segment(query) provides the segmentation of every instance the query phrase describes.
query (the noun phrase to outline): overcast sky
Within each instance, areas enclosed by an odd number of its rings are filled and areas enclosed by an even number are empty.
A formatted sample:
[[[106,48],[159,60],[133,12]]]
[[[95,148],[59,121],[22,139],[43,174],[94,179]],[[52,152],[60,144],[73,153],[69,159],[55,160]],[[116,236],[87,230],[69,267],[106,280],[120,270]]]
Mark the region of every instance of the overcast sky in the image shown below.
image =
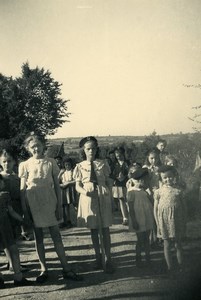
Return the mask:
[[[22,63],[28,61],[31,67],[39,66],[50,70],[54,78],[63,84],[62,89],[63,98],[70,99],[69,110],[72,114],[69,122],[60,128],[54,137],[65,137],[93,135],[142,135],[151,133],[155,129],[160,134],[183,132],[191,132],[193,124],[188,118],[193,113],[191,107],[200,104],[201,96],[201,89],[185,88],[185,84],[201,84],[201,0],[195,0],[41,0],[0,0],[0,33],[1,37],[0,58],[0,72],[8,76],[20,76]]]

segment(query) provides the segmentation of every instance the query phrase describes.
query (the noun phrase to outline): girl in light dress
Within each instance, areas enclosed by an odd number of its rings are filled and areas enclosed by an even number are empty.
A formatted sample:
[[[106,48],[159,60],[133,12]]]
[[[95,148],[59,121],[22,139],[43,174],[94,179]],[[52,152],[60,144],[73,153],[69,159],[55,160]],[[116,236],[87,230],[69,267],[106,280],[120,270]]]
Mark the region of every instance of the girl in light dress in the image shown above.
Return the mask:
[[[130,230],[135,229],[137,237],[136,252],[136,265],[141,267],[141,252],[144,247],[146,261],[149,265],[150,261],[150,239],[149,241],[150,232],[153,228],[154,224],[154,219],[153,210],[150,198],[144,187],[145,178],[148,174],[148,170],[144,168],[139,168],[131,174],[134,186],[128,190],[127,195],[129,209],[129,213],[131,221]]]
[[[58,225],[62,217],[61,202],[61,193],[58,179],[59,169],[54,159],[48,158],[44,156],[45,142],[44,138],[32,132],[26,138],[24,142],[25,147],[31,156],[28,160],[20,163],[19,168],[19,176],[21,179],[21,195],[22,205],[25,218],[29,223],[32,219],[36,244],[36,248],[41,268],[41,272],[36,279],[36,282],[43,283],[48,280],[48,271],[45,256],[43,229],[48,228],[57,254],[63,269],[63,279],[79,280],[83,279],[73,271],[67,262],[65,252]]]
[[[69,228],[75,225],[76,225],[75,216],[75,210],[74,206],[76,201],[75,180],[73,178],[73,162],[71,158],[65,157],[64,157],[62,162],[64,167],[60,172],[58,176],[59,181],[62,192],[62,205],[63,219],[63,223],[59,226],[62,227],[67,227]],[[74,211],[73,210],[73,209],[71,209],[73,205]]]
[[[95,137],[90,136],[84,138],[80,141],[79,145],[82,150],[83,161],[77,164],[74,170],[74,176],[76,183],[76,189],[80,196],[78,210],[77,227],[86,227],[90,229],[93,246],[95,251],[96,261],[94,269],[102,269],[104,268],[107,273],[113,273],[114,271],[111,258],[111,241],[109,228],[112,224],[112,206],[110,188],[111,181],[109,177],[110,173],[110,169],[106,161],[97,159],[98,153],[98,143]],[[106,263],[104,260],[104,252],[106,257]]]
[[[173,269],[173,266],[171,254],[171,242],[173,241],[176,249],[177,259],[180,269],[182,269],[183,260],[182,249],[182,239],[185,235],[186,211],[186,207],[182,191],[176,184],[176,180],[177,172],[173,166],[162,166],[159,170],[161,178],[162,185],[159,189],[155,191],[154,196],[154,214],[159,233],[164,241],[164,254],[167,266],[168,273],[172,273]]]

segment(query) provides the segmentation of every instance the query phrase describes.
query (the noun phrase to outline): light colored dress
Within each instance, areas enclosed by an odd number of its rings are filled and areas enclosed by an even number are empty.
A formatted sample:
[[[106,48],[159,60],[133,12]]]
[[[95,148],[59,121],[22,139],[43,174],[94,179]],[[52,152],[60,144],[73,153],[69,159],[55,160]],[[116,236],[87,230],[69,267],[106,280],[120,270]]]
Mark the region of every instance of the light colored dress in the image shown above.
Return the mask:
[[[62,199],[63,205],[65,205],[73,203],[76,201],[75,190],[75,183],[73,183],[64,189],[62,189]],[[61,176],[61,183],[73,182],[73,170],[66,170]]]
[[[79,227],[87,227],[91,229],[96,229],[100,226],[99,215],[99,203],[100,205],[100,209],[101,221],[102,227],[108,227],[112,225],[112,209],[111,194],[109,189],[107,185],[106,185],[109,179],[110,169],[108,164],[101,160],[95,160],[93,163],[94,169],[97,179],[98,183],[97,187],[98,191],[98,199],[89,197],[85,195],[81,194],[80,195],[78,210],[78,214],[77,225]],[[87,160],[77,164],[74,170],[73,176],[76,182],[82,182],[83,188],[87,191],[92,191],[94,187],[92,182],[90,182],[91,164]]]
[[[162,239],[175,238],[182,238],[185,234],[185,216],[182,196],[182,192],[179,188],[163,185],[160,189],[156,190],[154,194],[154,201],[158,201],[158,215],[159,229]]]
[[[128,203],[132,203],[134,208],[136,220],[139,226],[138,230],[134,230],[137,232],[143,232],[147,231],[152,230],[154,226],[154,222],[153,207],[147,193],[142,189],[141,189],[134,187],[128,191],[127,196]],[[132,221],[130,215],[129,218],[129,230],[133,232]]]
[[[48,227],[53,226],[58,224],[55,214],[56,207],[57,203],[57,199],[56,194],[54,189],[53,174],[58,177],[59,169],[54,159],[50,158],[36,159],[32,157],[24,162],[20,163],[19,168],[19,178],[25,178],[27,187],[26,192],[27,203],[31,213],[35,227]]]

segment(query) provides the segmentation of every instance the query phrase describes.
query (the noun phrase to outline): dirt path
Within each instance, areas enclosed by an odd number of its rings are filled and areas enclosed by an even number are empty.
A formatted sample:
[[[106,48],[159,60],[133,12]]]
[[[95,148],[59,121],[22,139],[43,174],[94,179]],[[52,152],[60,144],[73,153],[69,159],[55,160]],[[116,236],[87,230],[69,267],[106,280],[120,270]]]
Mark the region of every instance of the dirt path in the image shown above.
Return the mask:
[[[137,299],[141,300],[152,299],[174,300],[183,299],[196,299],[193,295],[195,289],[195,285],[200,278],[201,258],[201,239],[195,239],[201,236],[201,222],[199,221],[189,223],[188,230],[188,234],[195,238],[184,242],[184,249],[186,261],[186,273],[177,275],[176,279],[170,279],[166,276],[164,271],[165,267],[162,248],[152,252],[152,268],[147,268],[145,264],[142,269],[136,268],[134,258],[134,251],[135,235],[129,232],[125,226],[120,225],[120,219],[119,214],[115,214],[114,224],[111,228],[112,248],[113,260],[116,267],[115,273],[111,275],[98,271],[93,270],[94,253],[91,244],[89,232],[85,229],[75,228],[61,231],[66,251],[69,261],[74,269],[85,277],[83,282],[75,282],[65,281],[61,276],[61,270],[48,233],[46,236],[46,241],[47,257],[50,277],[48,282],[43,285],[36,285],[28,287],[13,287],[12,274],[4,269],[6,261],[4,256],[0,254],[0,270],[4,273],[7,286],[5,290],[0,290],[0,299],[36,299],[40,300],[53,299],[85,300],[100,299]],[[34,241],[29,242],[19,242],[20,253],[22,262],[30,266],[31,270],[27,274],[27,278],[33,281],[38,274],[39,265],[34,248]]]

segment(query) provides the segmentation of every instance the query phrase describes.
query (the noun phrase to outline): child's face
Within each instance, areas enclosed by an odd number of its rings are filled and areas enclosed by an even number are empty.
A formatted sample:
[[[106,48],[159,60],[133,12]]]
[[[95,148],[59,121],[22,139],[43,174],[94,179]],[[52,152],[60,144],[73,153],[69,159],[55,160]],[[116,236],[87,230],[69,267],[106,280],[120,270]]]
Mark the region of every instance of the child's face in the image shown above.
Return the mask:
[[[69,162],[68,162],[64,163],[64,165],[65,169],[69,171],[70,170],[72,169],[71,163]]]
[[[115,156],[117,160],[123,160],[124,158],[124,156],[121,151],[115,151]]]
[[[32,156],[36,158],[40,158],[43,154],[44,147],[42,143],[39,140],[35,139],[33,141],[32,139],[29,143],[27,148],[29,152],[30,152]]]
[[[170,166],[174,166],[175,165],[173,160],[170,160],[166,162],[166,165]]]
[[[162,152],[164,150],[165,146],[163,142],[161,142],[157,144],[157,148],[160,149],[158,150]]]
[[[137,188],[142,188],[144,185],[144,180],[142,179],[137,179],[139,180],[134,179],[134,186]]]
[[[9,155],[4,155],[0,157],[0,163],[2,167],[4,172],[7,173],[12,173],[14,168],[15,162],[13,158]]]
[[[161,173],[161,175],[162,183],[167,186],[172,186],[174,185],[175,179],[174,174],[170,171],[166,171],[168,172]]]
[[[156,161],[156,155],[154,153],[150,153],[148,157],[148,162],[149,160],[150,165],[155,165]]]
[[[90,142],[86,142],[84,145],[84,150],[86,157],[88,161],[93,161],[95,159],[96,151],[97,153],[97,148],[96,144],[92,141],[88,141]]]

